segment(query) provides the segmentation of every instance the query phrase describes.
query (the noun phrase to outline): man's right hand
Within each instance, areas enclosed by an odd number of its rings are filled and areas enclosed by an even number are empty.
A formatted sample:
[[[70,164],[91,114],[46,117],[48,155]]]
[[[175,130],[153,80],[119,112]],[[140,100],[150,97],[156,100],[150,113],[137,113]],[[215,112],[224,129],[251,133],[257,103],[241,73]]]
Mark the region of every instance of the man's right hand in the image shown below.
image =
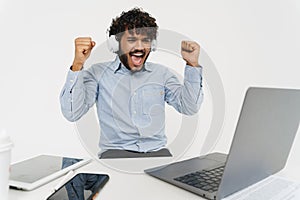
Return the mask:
[[[90,55],[91,51],[95,45],[96,44],[93,40],[92,42],[92,38],[88,37],[79,37],[75,39],[75,57],[72,66],[72,71],[78,71],[82,69],[83,65]]]

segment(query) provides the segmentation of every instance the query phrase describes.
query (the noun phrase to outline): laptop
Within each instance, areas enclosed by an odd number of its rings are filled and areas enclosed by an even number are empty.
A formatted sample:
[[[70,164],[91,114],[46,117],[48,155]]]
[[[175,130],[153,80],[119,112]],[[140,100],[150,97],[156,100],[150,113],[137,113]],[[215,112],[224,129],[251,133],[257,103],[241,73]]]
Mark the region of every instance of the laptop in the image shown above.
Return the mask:
[[[9,184],[10,188],[29,191],[37,188],[55,179],[64,175],[70,171],[78,168],[90,162],[92,160],[89,158],[77,158],[65,157],[53,155],[39,155],[16,163],[12,164],[10,170]]]
[[[246,93],[241,111],[232,142],[228,155],[216,152],[190,159],[145,170],[147,174],[208,199],[219,200],[227,196],[245,188],[281,170],[285,165],[292,145],[299,126],[300,116],[300,90],[295,89],[267,88],[249,87]]]

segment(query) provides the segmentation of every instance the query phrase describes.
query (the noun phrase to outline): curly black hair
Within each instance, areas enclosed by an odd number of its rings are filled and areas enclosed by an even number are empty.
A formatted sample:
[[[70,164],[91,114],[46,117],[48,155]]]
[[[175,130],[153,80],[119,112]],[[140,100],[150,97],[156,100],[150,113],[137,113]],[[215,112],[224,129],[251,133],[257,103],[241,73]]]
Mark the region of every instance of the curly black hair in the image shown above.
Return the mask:
[[[139,8],[134,8],[126,12],[123,11],[120,16],[113,19],[111,25],[109,29],[109,36],[114,35],[116,35],[116,39],[119,41],[124,32],[127,30],[132,34],[133,34],[133,30],[138,34],[147,34],[150,38],[151,40],[156,39],[158,27],[156,23],[156,19],[150,16],[150,14],[146,12]]]

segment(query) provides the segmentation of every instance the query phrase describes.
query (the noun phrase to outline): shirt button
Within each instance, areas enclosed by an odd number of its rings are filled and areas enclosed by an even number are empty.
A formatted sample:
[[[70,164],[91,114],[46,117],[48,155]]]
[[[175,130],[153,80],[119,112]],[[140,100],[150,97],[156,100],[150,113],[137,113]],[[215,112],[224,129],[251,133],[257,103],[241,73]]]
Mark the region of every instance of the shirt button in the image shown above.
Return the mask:
[[[134,92],[133,94],[135,97],[136,93],[136,92]]]
[[[73,83],[73,80],[70,80],[71,83]]]
[[[133,111],[133,114],[136,114],[136,111]]]

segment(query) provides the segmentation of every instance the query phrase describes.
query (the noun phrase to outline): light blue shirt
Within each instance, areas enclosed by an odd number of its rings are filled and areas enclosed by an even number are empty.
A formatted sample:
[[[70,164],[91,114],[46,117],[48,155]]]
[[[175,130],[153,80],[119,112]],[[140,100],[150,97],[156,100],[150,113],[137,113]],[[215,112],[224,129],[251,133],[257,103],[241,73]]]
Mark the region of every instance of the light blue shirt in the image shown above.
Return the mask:
[[[101,131],[99,145],[101,152],[110,149],[119,149],[143,152],[155,151],[165,147],[167,140],[165,133],[165,102],[172,106],[179,112],[188,115],[192,115],[197,113],[203,100],[202,81],[202,67],[197,67],[185,66],[183,86],[179,81],[177,77],[167,67],[147,61],[141,71],[133,72],[127,69],[120,61],[117,56],[114,61],[110,62],[94,64],[89,69],[74,72],[70,70],[67,75],[67,79],[60,96],[61,110],[66,119],[70,121],[77,121],[96,103],[99,122]]]

